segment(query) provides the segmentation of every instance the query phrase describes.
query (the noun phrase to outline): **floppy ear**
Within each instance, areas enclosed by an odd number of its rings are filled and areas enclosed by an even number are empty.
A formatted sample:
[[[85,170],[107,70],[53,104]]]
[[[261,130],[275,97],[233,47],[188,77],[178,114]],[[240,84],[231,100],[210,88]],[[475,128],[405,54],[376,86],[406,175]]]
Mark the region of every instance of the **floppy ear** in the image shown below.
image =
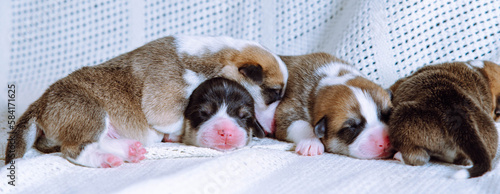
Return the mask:
[[[240,73],[252,80],[256,83],[260,85],[263,81],[263,70],[261,66],[257,64],[256,65],[252,64],[246,64],[238,69]]]
[[[315,134],[318,138],[323,138],[325,136],[326,130],[326,116],[324,116],[315,124],[314,128],[314,132]]]
[[[260,124],[256,119],[252,119],[250,126],[249,126],[252,130],[255,137],[261,138],[265,137],[264,129],[263,128]]]

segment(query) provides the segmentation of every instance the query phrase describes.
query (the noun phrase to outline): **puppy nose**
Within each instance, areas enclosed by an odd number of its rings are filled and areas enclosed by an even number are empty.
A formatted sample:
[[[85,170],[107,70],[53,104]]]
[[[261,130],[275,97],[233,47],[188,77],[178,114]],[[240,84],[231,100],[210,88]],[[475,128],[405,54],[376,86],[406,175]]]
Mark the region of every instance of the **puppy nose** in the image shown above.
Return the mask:
[[[231,131],[223,128],[222,129],[218,129],[217,131],[218,135],[222,138],[229,138],[233,136],[234,135],[230,132]]]
[[[220,138],[225,140],[227,143],[227,140],[231,139],[235,134],[236,128],[236,126],[229,121],[225,120],[220,120],[214,127],[215,131],[216,129],[217,134]]]
[[[375,147],[380,150],[388,150],[392,147],[391,146],[388,136],[385,137],[379,140],[377,140],[373,143],[375,143]]]

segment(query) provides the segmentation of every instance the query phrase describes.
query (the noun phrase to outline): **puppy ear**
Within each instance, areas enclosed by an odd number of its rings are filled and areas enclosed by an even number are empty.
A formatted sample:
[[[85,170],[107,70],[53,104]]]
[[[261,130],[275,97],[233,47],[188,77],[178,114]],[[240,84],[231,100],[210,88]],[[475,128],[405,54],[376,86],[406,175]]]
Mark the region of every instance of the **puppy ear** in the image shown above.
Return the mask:
[[[238,69],[241,74],[250,79],[256,83],[260,85],[263,81],[263,70],[261,66],[257,64],[256,65],[252,64],[248,64],[243,66]]]
[[[314,129],[314,131],[315,135],[319,138],[323,138],[325,136],[326,130],[326,116],[324,116],[315,124]]]
[[[253,131],[254,136],[260,138],[266,137],[265,136],[264,130],[263,128],[260,124],[256,119],[252,119],[252,125],[251,123],[250,127]]]

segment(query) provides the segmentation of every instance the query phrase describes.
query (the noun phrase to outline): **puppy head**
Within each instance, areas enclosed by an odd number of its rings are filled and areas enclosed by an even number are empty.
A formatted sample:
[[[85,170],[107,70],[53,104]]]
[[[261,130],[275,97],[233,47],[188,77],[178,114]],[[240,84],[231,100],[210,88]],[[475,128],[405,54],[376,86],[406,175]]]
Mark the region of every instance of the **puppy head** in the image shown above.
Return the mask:
[[[493,109],[491,112],[492,117],[493,117],[496,122],[500,121],[500,66],[494,63],[488,61],[484,61],[484,64],[483,69],[487,77],[489,82],[489,86],[492,93],[493,99]]]
[[[314,129],[316,136],[320,138],[325,146],[326,151],[336,153],[347,155],[357,158],[366,159],[374,159],[390,157],[393,153],[392,148],[389,142],[387,122],[391,111],[391,107],[390,96],[388,92],[372,82],[362,77],[357,77],[348,81],[343,85],[334,85],[321,87],[317,92],[314,108],[314,116],[313,121],[315,124]]]
[[[272,127],[273,125],[275,109],[284,94],[288,77],[288,72],[286,67],[282,60],[277,55],[273,54],[261,46],[257,45],[249,45],[242,48],[232,56],[230,61],[231,65],[227,67],[237,69],[237,79],[250,93],[254,99],[255,103],[256,116],[258,120],[262,125],[264,129],[267,133],[272,133],[273,131]]]
[[[230,150],[243,147],[250,142],[252,135],[259,137],[264,137],[264,131],[256,120],[254,114],[254,107],[253,100],[249,93],[240,85],[237,82],[222,78],[215,78],[206,81],[199,85],[193,92],[190,97],[189,102],[184,114],[185,120],[185,124],[183,138],[184,143],[203,147],[207,147],[219,150]]]

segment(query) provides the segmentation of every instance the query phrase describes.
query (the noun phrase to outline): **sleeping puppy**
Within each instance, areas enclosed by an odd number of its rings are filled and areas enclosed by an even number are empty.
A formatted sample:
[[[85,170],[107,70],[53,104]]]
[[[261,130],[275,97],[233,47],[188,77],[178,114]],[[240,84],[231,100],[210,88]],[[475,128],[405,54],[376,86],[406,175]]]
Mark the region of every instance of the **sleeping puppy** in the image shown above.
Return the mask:
[[[244,87],[234,81],[223,78],[213,78],[199,85],[193,92],[190,97],[184,116],[185,117],[184,130],[182,137],[184,143],[201,147],[207,147],[222,151],[231,150],[245,146],[251,141],[252,135],[259,137],[264,137],[264,132],[262,128],[255,118],[254,111],[254,105],[252,97]]]
[[[393,101],[394,107],[389,123],[390,129],[389,133],[391,143],[399,152],[395,154],[395,158],[409,165],[423,165],[429,161],[431,157],[454,164],[468,165],[471,160],[473,167],[468,170],[460,170],[454,177],[458,178],[479,177],[491,169],[491,163],[496,153],[498,137],[494,122],[499,120],[500,116],[499,98],[500,94],[500,66],[488,61],[470,61],[468,62],[455,62],[423,67],[410,76],[399,80],[390,88],[394,95]]]
[[[298,154],[311,156],[323,154],[325,147],[327,152],[342,154],[361,159],[374,159],[390,157],[392,153],[387,134],[388,129],[385,122],[391,110],[390,96],[388,92],[364,77],[354,67],[339,59],[325,53],[316,53],[302,56],[285,56],[281,57],[289,69],[290,77],[285,95],[276,110],[276,138],[283,140],[291,141],[297,144],[295,150]]]
[[[61,151],[64,157],[77,164],[92,167],[114,167],[126,162],[137,162],[145,158],[143,145],[165,140],[179,142],[184,120],[183,112],[188,104],[188,99],[194,89],[205,80],[216,77],[223,77],[240,83],[250,94],[254,101],[256,116],[260,122],[267,123],[274,118],[265,118],[260,115],[269,115],[273,110],[273,104],[278,102],[283,94],[288,75],[286,67],[279,57],[255,42],[235,39],[227,37],[169,36],[151,42],[141,47],[93,67],[84,67],[53,83],[38,100],[31,104],[24,114],[20,117],[9,139],[13,139],[8,145],[6,163],[23,156],[27,148],[34,147],[43,152]]]

